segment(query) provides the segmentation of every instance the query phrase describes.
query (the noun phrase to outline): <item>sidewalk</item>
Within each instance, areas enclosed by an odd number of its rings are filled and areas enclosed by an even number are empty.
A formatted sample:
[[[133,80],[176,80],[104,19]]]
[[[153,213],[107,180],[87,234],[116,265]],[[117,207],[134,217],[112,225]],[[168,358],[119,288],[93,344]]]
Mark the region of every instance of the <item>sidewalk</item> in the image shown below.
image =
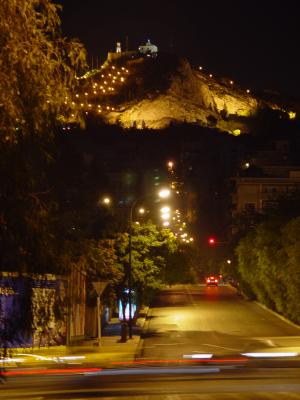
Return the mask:
[[[67,348],[66,346],[56,346],[27,349],[19,349],[15,352],[14,357],[25,358],[24,364],[19,365],[31,365],[61,363],[70,363],[75,364],[80,363],[86,366],[95,366],[106,367],[113,366],[115,362],[130,362],[134,360],[137,352],[140,341],[140,335],[147,316],[148,308],[146,308],[140,312],[133,329],[133,337],[125,342],[121,342],[121,323],[118,318],[114,318],[103,328],[100,347],[97,339],[85,340],[78,345]],[[74,356],[74,360],[69,359]]]

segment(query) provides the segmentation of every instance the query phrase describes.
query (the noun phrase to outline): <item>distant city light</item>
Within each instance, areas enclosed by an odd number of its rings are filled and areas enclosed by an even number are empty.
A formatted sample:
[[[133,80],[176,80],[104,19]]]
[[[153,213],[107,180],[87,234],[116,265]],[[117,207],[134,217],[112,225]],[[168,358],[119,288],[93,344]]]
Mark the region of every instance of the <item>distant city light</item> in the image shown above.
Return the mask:
[[[289,118],[290,119],[295,119],[296,117],[296,112],[290,111],[288,112]]]

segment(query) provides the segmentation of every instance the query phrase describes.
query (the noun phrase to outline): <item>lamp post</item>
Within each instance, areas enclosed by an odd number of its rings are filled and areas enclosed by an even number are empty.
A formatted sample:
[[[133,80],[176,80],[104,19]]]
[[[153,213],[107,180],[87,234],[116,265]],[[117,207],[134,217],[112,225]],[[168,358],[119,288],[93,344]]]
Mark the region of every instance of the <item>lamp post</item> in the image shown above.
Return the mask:
[[[134,200],[130,207],[129,220],[129,224],[128,237],[129,241],[128,246],[128,253],[129,251],[128,258],[128,296],[129,314],[128,327],[129,339],[132,339],[132,231],[133,215],[134,209],[139,201],[140,201],[145,197],[141,197]],[[164,199],[169,197],[171,193],[169,189],[163,189],[158,192],[159,197]],[[140,209],[140,213],[142,214],[144,213],[144,209]]]
[[[129,225],[128,236],[129,242],[128,249],[129,253],[128,274],[128,296],[129,314],[128,327],[129,335],[129,339],[132,339],[132,233],[133,213],[134,209],[137,203],[140,199],[136,199],[132,204],[130,208],[129,219]]]

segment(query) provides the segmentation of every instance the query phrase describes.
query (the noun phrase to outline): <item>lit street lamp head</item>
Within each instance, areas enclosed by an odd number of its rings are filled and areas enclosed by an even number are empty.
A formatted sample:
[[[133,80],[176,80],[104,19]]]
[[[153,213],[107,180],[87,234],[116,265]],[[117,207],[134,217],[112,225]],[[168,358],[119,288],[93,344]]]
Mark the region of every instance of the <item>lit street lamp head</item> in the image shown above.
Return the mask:
[[[169,189],[163,189],[159,191],[159,197],[162,198],[167,198],[169,197],[171,192],[170,191]]]
[[[111,203],[111,199],[108,197],[104,197],[103,200],[103,204],[108,205],[112,204]]]
[[[170,211],[170,207],[166,206],[163,207],[159,210],[163,213],[169,213]]]

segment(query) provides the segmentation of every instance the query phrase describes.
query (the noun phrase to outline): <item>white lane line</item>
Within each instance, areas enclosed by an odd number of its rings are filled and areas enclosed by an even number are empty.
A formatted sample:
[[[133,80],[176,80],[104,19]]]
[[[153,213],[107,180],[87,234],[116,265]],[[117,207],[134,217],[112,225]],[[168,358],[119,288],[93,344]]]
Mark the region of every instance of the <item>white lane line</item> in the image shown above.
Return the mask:
[[[217,348],[225,349],[229,350],[238,351],[238,352],[242,350],[235,348],[234,348],[223,346],[216,345],[210,344],[208,344],[202,343],[202,346],[207,346]]]

